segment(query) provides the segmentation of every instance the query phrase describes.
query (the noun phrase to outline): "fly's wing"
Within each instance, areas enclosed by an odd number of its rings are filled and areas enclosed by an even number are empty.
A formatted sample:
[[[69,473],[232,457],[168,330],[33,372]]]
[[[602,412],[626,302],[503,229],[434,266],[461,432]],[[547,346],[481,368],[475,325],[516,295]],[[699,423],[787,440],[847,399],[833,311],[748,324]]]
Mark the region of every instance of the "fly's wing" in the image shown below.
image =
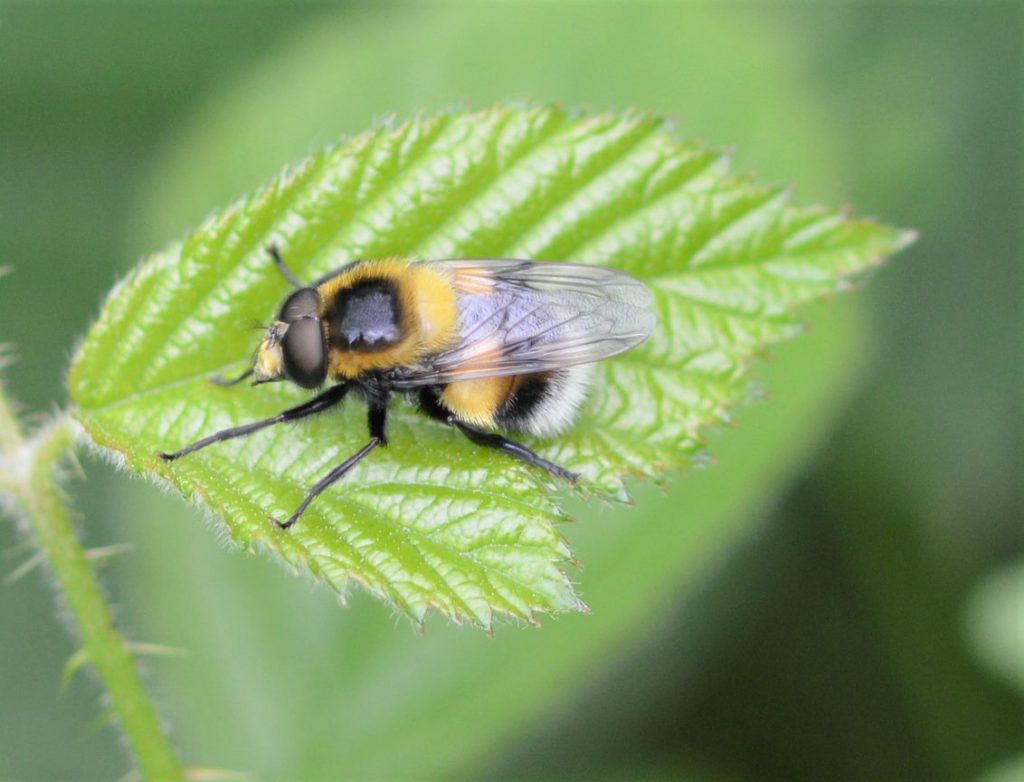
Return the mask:
[[[622,353],[643,341],[653,330],[656,321],[650,309],[651,294],[640,282],[620,270],[586,265],[515,260],[453,260],[424,262],[444,270],[458,292],[459,314],[459,339],[456,345],[432,356],[399,385],[416,386],[487,377],[533,373],[595,362]]]

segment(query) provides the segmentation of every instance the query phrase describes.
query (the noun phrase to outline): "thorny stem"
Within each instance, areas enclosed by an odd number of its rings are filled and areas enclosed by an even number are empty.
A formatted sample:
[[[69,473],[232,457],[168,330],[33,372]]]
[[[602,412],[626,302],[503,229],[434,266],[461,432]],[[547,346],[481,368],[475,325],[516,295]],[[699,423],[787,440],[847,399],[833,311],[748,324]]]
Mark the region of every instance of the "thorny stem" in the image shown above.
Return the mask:
[[[182,768],[161,729],[154,708],[145,691],[124,638],[114,628],[111,613],[75,533],[54,474],[58,461],[68,453],[72,444],[67,415],[58,416],[31,438],[25,439],[4,395],[0,389],[0,491],[8,492],[29,522],[37,543],[47,559],[83,641],[84,652],[108,692],[113,712],[137,761],[140,773],[146,780],[184,780]]]

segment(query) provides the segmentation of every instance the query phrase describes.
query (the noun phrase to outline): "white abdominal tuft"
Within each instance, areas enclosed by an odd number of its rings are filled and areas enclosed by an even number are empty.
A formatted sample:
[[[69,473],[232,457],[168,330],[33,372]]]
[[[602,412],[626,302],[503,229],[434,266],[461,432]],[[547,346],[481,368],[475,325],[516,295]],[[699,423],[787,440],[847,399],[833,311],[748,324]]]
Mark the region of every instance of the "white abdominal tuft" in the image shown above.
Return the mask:
[[[531,434],[541,437],[551,437],[562,433],[572,425],[576,418],[579,407],[585,400],[595,367],[591,364],[562,369],[552,373],[543,397],[522,423],[520,427]]]

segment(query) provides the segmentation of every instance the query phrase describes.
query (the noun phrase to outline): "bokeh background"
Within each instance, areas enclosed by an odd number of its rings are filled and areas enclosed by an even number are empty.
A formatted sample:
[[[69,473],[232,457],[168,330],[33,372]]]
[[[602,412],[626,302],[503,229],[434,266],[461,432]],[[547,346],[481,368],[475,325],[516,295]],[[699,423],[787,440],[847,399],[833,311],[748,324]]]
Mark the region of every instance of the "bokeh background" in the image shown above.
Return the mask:
[[[85,455],[85,477],[70,484],[89,545],[132,542],[132,552],[103,566],[102,576],[127,636],[186,649],[185,656],[141,661],[175,743],[188,764],[253,772],[255,779],[425,778],[758,780],[763,779],[1024,779],[1024,522],[1021,499],[1021,174],[1024,14],[1016,3],[866,4],[477,3],[32,5],[0,3],[0,263],[14,271],[0,282],[0,337],[18,348],[6,382],[28,416],[65,404],[64,375],[73,347],[113,282],[136,262],[290,161],[387,116],[515,98],[610,110],[639,106],[672,115],[680,135],[734,148],[737,167],[771,181],[793,181],[798,203],[843,204],[922,233],[918,243],[873,279],[867,291],[819,316],[809,336],[779,350],[760,374],[772,398],[740,412],[740,428],[711,434],[718,465],[674,480],[668,493],[637,486],[637,508],[578,508],[569,536],[586,567],[574,575],[594,614],[549,620],[542,629],[503,626],[494,638],[435,619],[422,637],[372,598],[357,593],[349,605],[258,558],[231,551],[192,508]],[[81,676],[60,693],[61,669],[75,649],[46,578],[38,572],[0,587],[0,779],[118,779],[130,766],[92,680]],[[12,524],[0,524],[1,569],[9,575],[31,554]]]

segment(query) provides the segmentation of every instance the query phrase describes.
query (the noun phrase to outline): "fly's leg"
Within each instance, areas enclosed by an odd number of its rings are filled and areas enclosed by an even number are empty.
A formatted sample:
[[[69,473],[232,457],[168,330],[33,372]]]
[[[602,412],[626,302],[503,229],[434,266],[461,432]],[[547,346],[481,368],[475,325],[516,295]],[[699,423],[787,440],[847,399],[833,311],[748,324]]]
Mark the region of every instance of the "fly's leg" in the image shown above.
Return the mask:
[[[239,375],[233,378],[225,378],[219,375],[211,378],[210,382],[215,385],[223,387],[229,387],[237,385],[254,374],[254,369],[251,367]]]
[[[294,287],[298,289],[304,287],[298,279],[286,264],[281,256],[276,244],[269,244],[266,249],[282,276]],[[241,374],[233,378],[226,378],[219,376],[213,377],[210,382],[219,386],[226,387],[235,386],[254,374],[254,368],[250,367]]]
[[[285,522],[272,519],[276,525],[284,530],[292,527],[316,497],[332,485],[340,480],[357,464],[377,447],[387,445],[386,427],[387,399],[372,399],[369,404],[368,415],[369,441],[359,450],[334,468],[316,483],[307,493],[302,502]]]
[[[522,444],[498,434],[488,432],[456,420],[454,416],[449,415],[446,423],[455,426],[473,443],[498,450],[533,466],[541,468],[554,476],[565,480],[572,484],[577,482],[579,475],[545,459],[529,448]]]
[[[194,442],[178,451],[171,453],[162,452],[158,454],[164,461],[173,461],[215,443],[247,435],[276,424],[300,419],[323,411],[340,402],[351,388],[346,384],[340,384],[332,387],[315,397],[301,404],[288,409],[270,418],[235,427],[222,430]]]
[[[430,417],[458,429],[473,443],[498,450],[535,467],[539,467],[557,478],[563,479],[574,485],[578,481],[579,475],[545,459],[526,446],[499,434],[489,432],[457,420],[455,416],[440,405],[436,393],[431,389],[426,389],[419,394],[419,404],[421,411]]]
[[[305,287],[285,263],[276,244],[271,244],[267,246],[267,252],[273,260],[279,271],[286,280],[297,289]]]

